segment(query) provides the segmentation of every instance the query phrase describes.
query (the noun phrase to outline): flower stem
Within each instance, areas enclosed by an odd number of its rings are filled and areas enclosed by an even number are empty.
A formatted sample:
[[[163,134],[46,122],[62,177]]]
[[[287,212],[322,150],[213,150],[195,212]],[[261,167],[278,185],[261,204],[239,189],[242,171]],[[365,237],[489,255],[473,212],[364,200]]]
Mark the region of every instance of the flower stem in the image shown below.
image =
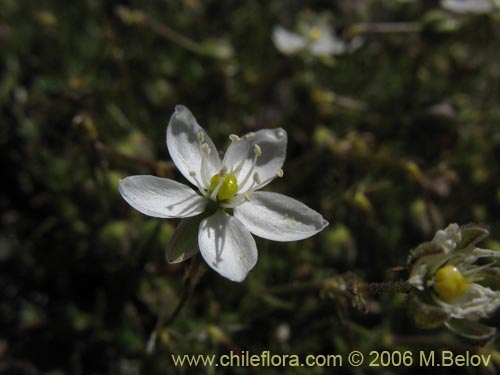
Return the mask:
[[[155,20],[150,17],[146,16],[146,20],[149,27],[155,32],[162,37],[193,53],[196,54],[202,55],[203,53],[202,49],[198,43],[163,24]]]
[[[161,161],[153,161],[140,158],[124,153],[113,148],[97,140],[94,145],[95,150],[100,153],[110,155],[145,167],[157,173],[161,176],[167,175],[172,171],[174,167],[173,163],[169,162]]]
[[[149,169],[154,170],[156,166],[155,162],[139,158],[126,154],[115,149],[99,141],[95,142],[95,148],[98,152],[116,157],[125,160],[130,161],[143,166]]]
[[[338,288],[342,289],[344,284],[351,284],[352,281],[341,282],[339,278],[327,278],[322,280],[297,283],[290,285],[280,285],[265,289],[264,292],[271,294],[278,294],[301,293],[315,291],[327,291],[327,292],[333,288]],[[413,287],[406,281],[402,279],[397,281],[371,282],[367,283],[361,282],[355,282],[356,286],[355,291],[361,293],[375,294],[388,293],[397,293],[401,292],[406,293]]]
[[[371,294],[392,293],[396,293],[401,292],[406,293],[410,291],[412,287],[406,280],[399,280],[397,281],[378,282],[362,283],[359,286],[359,291]]]
[[[182,293],[176,306],[168,317],[166,311],[159,315],[154,329],[151,333],[148,340],[146,348],[147,354],[152,354],[156,347],[156,342],[158,337],[163,329],[173,324],[179,315],[189,298],[192,294],[203,272],[203,268],[198,256],[194,257],[187,271],[187,274],[184,280],[184,284]]]

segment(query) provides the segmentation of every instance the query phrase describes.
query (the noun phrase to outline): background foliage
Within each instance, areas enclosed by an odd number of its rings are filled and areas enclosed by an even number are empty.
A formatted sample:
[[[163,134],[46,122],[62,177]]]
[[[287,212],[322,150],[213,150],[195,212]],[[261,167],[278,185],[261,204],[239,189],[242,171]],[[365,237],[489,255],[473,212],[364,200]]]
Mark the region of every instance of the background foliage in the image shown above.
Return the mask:
[[[169,355],[199,353],[227,354],[229,350],[294,354],[344,354],[352,350],[476,350],[443,329],[420,332],[406,315],[405,294],[347,295],[322,291],[322,279],[354,276],[367,282],[406,279],[407,273],[392,268],[405,265],[409,250],[451,222],[485,222],[492,227],[489,248],[500,248],[500,125],[500,14],[457,14],[444,10],[437,1],[243,1],[217,0],[137,1],[30,1],[0,0],[0,159],[2,175],[0,209],[0,374],[189,374],[194,369],[174,367]],[[187,264],[167,265],[163,254],[177,221],[146,218],[133,210],[119,197],[117,179],[134,174],[152,174],[179,179],[165,146],[165,127],[176,103],[189,107],[220,148],[228,143],[227,135],[280,126],[288,130],[289,142],[284,178],[274,182],[270,188],[298,199],[321,212],[332,223],[322,234],[302,242],[284,243],[258,240],[259,262],[243,284],[231,283],[210,270],[204,274],[176,320],[159,328],[155,348],[145,349],[159,317],[169,317],[183,296]],[[348,41],[358,35],[364,43],[354,51],[340,56],[282,55],[270,38],[276,24],[292,29],[304,14],[327,14],[338,35]],[[329,373],[330,369],[218,368],[217,373]],[[496,365],[480,371],[493,374],[499,365],[498,343],[492,342],[483,350],[496,355]],[[411,373],[419,368],[378,368],[370,373]],[[395,22],[408,28],[396,32],[387,26]],[[215,373],[214,368],[199,369],[197,373]],[[449,373],[453,369],[435,368],[435,373]]]

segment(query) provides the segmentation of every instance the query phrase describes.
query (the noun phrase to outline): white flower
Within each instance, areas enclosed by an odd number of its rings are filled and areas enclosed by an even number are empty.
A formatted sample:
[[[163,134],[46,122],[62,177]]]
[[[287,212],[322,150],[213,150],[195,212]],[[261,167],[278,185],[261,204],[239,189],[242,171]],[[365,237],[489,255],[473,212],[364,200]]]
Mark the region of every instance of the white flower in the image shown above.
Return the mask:
[[[198,192],[188,186],[169,179],[144,175],[128,177],[120,181],[119,187],[122,197],[135,209],[146,215],[161,218],[183,218],[178,227],[167,249],[166,259],[172,263],[183,261],[199,251],[208,265],[224,277],[234,281],[242,281],[257,262],[257,247],[251,234],[276,241],[292,241],[304,239],[317,233],[327,226],[328,222],[318,213],[300,202],[280,194],[257,191],[277,177],[283,175],[282,167],[286,154],[287,135],[285,129],[260,130],[241,137],[230,135],[231,143],[221,161],[213,142],[186,107],[178,105],[167,127],[167,146],[172,159],[185,178],[196,187]]]
[[[452,11],[456,13],[467,13],[482,14],[491,12],[500,6],[500,0],[441,0],[441,6],[446,9]]]
[[[306,24],[301,27],[300,34],[288,30],[279,25],[275,26],[273,30],[272,39],[277,49],[284,54],[291,55],[298,53],[305,50],[316,56],[340,55],[359,47],[360,39],[355,39],[352,43],[348,45],[341,39],[336,36],[331,26],[325,23],[320,23],[317,25]]]

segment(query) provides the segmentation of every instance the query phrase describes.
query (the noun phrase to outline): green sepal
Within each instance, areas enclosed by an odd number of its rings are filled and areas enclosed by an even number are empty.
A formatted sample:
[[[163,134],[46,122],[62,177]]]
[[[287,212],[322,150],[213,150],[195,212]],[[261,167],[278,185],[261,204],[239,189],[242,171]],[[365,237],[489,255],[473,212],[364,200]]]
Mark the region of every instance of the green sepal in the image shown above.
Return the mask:
[[[408,309],[408,313],[418,327],[425,329],[430,329],[439,327],[445,324],[449,318],[449,314],[441,308],[424,302],[426,298],[425,293],[413,291],[409,294]]]
[[[489,227],[485,225],[470,223],[472,224],[467,224],[460,227],[460,229],[462,236],[462,240],[457,244],[456,249],[457,250],[463,249],[469,246],[473,246],[485,238],[489,235]]]
[[[445,324],[449,329],[456,334],[469,340],[480,343],[484,343],[491,339],[496,333],[496,328],[494,327],[487,326],[479,322],[466,319],[451,319]]]
[[[200,223],[206,217],[202,215],[198,215],[198,216],[182,219],[178,225],[166,250],[166,259],[168,263],[178,263],[188,259],[194,255],[199,251],[198,240],[198,234]]]
[[[421,244],[411,251],[408,260],[408,264],[411,264],[415,262],[419,259],[425,256],[435,255],[442,254],[446,253],[446,249],[442,246],[432,241],[428,241]]]

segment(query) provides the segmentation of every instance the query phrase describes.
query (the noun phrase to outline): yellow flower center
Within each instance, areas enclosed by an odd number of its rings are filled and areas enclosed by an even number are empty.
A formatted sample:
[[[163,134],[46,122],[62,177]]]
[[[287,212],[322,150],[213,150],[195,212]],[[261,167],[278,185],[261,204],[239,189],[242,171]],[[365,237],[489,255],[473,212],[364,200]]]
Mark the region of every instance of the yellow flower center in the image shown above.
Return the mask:
[[[312,42],[314,42],[320,39],[322,34],[320,29],[318,27],[314,27],[310,29],[308,33],[308,39]]]
[[[214,192],[218,188],[216,195],[217,199],[221,201],[227,200],[233,197],[238,191],[238,187],[237,180],[235,176],[231,174],[227,174],[223,176],[216,174],[211,178],[210,185],[210,193]]]
[[[468,285],[467,281],[456,267],[451,265],[446,265],[438,270],[435,274],[434,281],[434,290],[443,301],[448,302],[454,299],[463,295],[467,291]]]

